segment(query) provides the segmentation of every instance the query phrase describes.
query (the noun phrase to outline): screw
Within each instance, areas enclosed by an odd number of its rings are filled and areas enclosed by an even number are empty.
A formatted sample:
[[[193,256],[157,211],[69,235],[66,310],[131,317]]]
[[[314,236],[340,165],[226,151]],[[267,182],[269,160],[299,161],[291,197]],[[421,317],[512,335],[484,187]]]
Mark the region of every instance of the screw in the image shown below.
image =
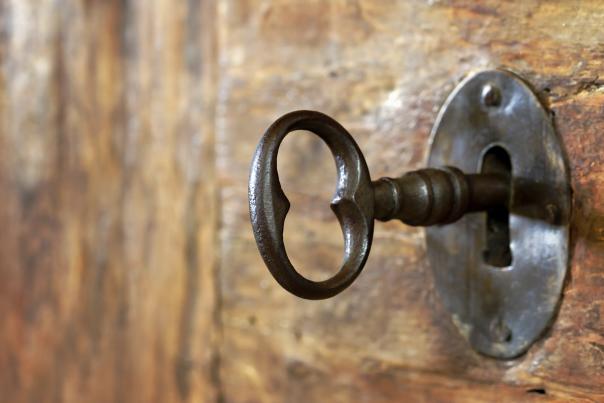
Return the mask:
[[[499,89],[491,84],[487,84],[483,87],[481,95],[482,100],[485,106],[492,107],[499,106],[501,103],[501,93]]]
[[[495,342],[502,343],[504,342],[509,343],[512,339],[512,332],[509,328],[503,321],[501,318],[497,317],[491,323],[489,328],[491,337]]]
[[[559,223],[560,217],[560,213],[559,209],[556,205],[552,204],[548,204],[545,209],[546,213],[547,221],[551,224],[555,225]]]

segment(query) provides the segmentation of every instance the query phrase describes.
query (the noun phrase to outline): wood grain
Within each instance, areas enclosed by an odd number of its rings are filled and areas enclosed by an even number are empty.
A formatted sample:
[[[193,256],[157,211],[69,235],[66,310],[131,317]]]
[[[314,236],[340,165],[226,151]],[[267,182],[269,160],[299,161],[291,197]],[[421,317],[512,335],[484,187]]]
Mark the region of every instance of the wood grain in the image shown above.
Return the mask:
[[[604,204],[603,154],[599,145],[604,128],[604,84],[600,77],[604,68],[604,4],[596,1],[512,2],[434,1],[428,2],[360,1],[222,1],[218,18],[221,64],[218,91],[217,171],[221,192],[221,254],[220,261],[223,333],[221,378],[227,402],[383,401],[604,401],[604,290],[602,216]],[[279,115],[293,109],[316,109],[332,115],[351,131],[365,154],[373,176],[394,175],[423,165],[427,151],[428,135],[440,105],[456,83],[470,71],[503,66],[527,78],[555,115],[555,122],[567,152],[572,174],[575,210],[572,222],[571,267],[558,317],[550,330],[527,354],[513,361],[497,361],[475,354],[458,333],[436,294],[426,258],[422,231],[395,223],[378,224],[369,262],[356,283],[342,294],[328,301],[303,301],[285,293],[269,276],[257,252],[250,231],[245,201],[249,159],[263,130]],[[302,136],[286,140],[280,165],[282,179],[294,207],[287,220],[286,243],[293,260],[314,278],[325,278],[337,268],[342,251],[341,235],[327,205],[334,180],[324,174],[334,166],[321,144]]]
[[[0,189],[3,201],[0,216],[0,400],[7,402],[156,402],[214,400],[217,395],[214,323],[216,319],[215,267],[216,213],[213,149],[213,69],[212,4],[192,1],[9,0],[1,2],[1,76]]]

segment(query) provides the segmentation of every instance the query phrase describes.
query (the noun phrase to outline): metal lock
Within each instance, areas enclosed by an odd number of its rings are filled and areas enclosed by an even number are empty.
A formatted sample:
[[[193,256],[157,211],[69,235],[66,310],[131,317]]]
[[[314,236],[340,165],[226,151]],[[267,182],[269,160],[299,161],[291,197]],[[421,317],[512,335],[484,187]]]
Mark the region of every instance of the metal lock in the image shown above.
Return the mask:
[[[319,112],[297,111],[282,116],[269,127],[259,143],[253,160],[249,186],[250,213],[254,234],[261,255],[276,281],[288,291],[302,298],[321,299],[332,297],[347,288],[360,273],[368,257],[372,241],[374,219],[382,221],[398,219],[409,225],[426,226],[426,246],[437,289],[455,324],[474,349],[491,357],[510,358],[523,354],[545,330],[555,314],[565,276],[568,257],[568,224],[570,212],[570,191],[566,164],[550,115],[526,83],[509,71],[495,70],[477,73],[462,81],[443,105],[433,129],[428,167],[396,178],[382,178],[372,182],[362,153],[350,134],[333,119]],[[283,138],[294,130],[308,130],[319,136],[329,147],[335,159],[338,178],[335,195],[331,206],[341,225],[344,237],[344,259],[339,271],[330,279],[316,282],[307,279],[297,272],[288,258],[283,240],[283,226],[290,203],[281,188],[277,170],[277,154]]]

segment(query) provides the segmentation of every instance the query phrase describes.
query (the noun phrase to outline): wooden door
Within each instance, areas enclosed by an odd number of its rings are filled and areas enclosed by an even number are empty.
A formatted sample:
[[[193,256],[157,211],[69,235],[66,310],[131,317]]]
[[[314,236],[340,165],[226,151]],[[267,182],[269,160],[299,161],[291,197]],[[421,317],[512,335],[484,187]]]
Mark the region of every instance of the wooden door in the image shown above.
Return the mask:
[[[215,0],[5,0],[0,3],[0,195],[0,400],[10,402],[214,402],[435,402],[604,401],[604,109],[604,3],[597,1],[539,1]],[[436,293],[426,257],[423,230],[397,223],[377,224],[371,255],[362,275],[347,291],[327,301],[305,301],[288,294],[271,278],[256,249],[248,218],[247,187],[250,159],[263,130],[282,113],[302,108],[320,110],[338,119],[357,139],[374,177],[399,174],[424,165],[430,128],[445,97],[468,72],[494,67],[506,67],[529,80],[552,113],[569,161],[573,193],[570,268],[558,314],[549,331],[524,355],[512,361],[493,360],[475,353],[459,334]],[[308,135],[287,138],[279,164],[283,186],[293,205],[286,224],[286,243],[293,260],[310,278],[326,278],[338,265],[342,250],[341,232],[327,205],[334,185],[333,163],[325,146]]]

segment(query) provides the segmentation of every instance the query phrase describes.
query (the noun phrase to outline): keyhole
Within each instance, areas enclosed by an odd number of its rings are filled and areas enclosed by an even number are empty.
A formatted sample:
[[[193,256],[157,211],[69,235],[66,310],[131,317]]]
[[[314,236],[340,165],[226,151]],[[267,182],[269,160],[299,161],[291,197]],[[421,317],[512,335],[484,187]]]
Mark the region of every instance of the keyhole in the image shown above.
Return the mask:
[[[509,212],[508,206],[499,206],[487,210],[486,217],[486,247],[483,253],[484,262],[492,266],[503,268],[512,265],[512,255],[510,245]],[[485,153],[482,163],[482,173],[495,173],[505,175],[510,178],[512,177],[512,171],[511,160],[506,150],[499,146],[494,146]]]

